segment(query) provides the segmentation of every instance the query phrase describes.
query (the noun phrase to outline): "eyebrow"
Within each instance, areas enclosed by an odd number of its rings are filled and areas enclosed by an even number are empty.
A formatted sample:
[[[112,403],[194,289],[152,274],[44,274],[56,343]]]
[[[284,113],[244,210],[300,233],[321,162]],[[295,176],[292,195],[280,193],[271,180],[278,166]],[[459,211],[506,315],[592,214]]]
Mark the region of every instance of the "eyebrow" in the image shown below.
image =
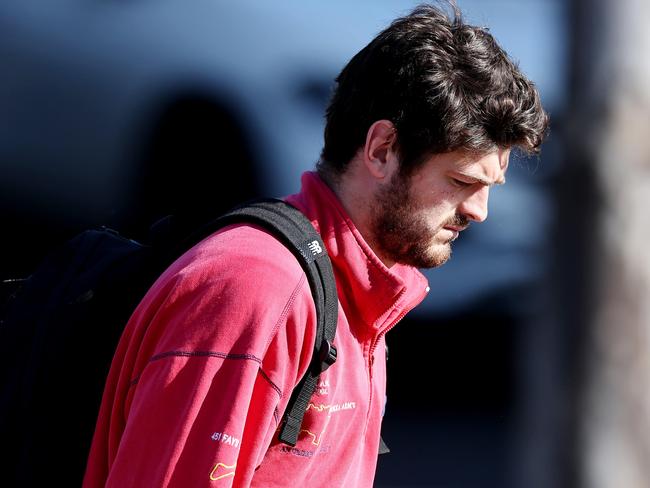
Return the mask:
[[[482,184],[482,185],[490,187],[496,185],[501,185],[505,184],[506,180],[505,175],[493,182],[484,178],[483,176],[467,173],[458,172],[457,174],[462,177]]]

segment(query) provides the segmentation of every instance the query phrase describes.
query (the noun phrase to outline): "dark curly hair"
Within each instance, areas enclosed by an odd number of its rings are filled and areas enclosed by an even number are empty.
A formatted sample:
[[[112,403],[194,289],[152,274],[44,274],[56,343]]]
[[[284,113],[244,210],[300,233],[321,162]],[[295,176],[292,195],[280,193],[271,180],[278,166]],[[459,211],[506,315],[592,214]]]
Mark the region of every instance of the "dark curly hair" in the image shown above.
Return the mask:
[[[481,153],[500,148],[517,147],[528,153],[537,153],[548,128],[548,116],[541,106],[539,94],[533,83],[526,78],[486,29],[465,24],[457,7],[450,2],[450,13],[431,5],[420,5],[408,15],[397,19],[350,60],[336,79],[337,85],[326,114],[325,142],[318,167],[320,171],[333,170],[335,174],[343,173],[348,163],[364,143],[368,129],[377,120],[386,119],[392,121],[397,130],[397,140],[402,172],[408,173],[432,154],[448,152],[461,149]]]

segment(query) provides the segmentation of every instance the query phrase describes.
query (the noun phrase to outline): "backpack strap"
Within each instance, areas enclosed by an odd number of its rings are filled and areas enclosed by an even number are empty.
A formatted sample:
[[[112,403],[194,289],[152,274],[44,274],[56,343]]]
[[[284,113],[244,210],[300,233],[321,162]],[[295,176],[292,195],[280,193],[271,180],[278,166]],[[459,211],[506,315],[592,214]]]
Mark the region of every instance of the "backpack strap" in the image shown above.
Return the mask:
[[[279,437],[280,441],[292,446],[296,445],[304,415],[321,373],[336,361],[337,352],[332,343],[336,332],[338,308],[338,296],[331,263],[323,241],[310,222],[300,211],[280,199],[264,199],[255,201],[234,209],[219,218],[201,232],[204,236],[226,225],[245,222],[258,225],[269,231],[287,247],[295,255],[306,274],[315,304],[317,319],[317,331],[311,363],[307,371],[293,391],[283,418]]]

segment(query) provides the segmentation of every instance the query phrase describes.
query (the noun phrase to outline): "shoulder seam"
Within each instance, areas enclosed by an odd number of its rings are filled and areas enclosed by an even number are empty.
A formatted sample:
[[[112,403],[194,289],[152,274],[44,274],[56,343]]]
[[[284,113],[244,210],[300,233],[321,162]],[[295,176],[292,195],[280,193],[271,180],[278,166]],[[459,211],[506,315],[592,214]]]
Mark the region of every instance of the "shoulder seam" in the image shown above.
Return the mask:
[[[266,345],[265,350],[269,348],[271,343],[282,323],[286,321],[286,318],[306,280],[306,274],[302,272],[300,279],[295,287],[278,319],[275,324],[269,337],[269,339]],[[260,371],[264,377],[278,393],[281,400],[284,396],[284,393],[271,379],[262,369],[262,364],[260,364]]]
[[[295,301],[297,296],[303,285],[306,279],[306,275],[303,271],[300,278],[298,283],[292,292],[285,306],[277,320],[272,330],[265,348],[267,350],[276,334],[281,324],[285,321],[287,316]]]
[[[281,401],[283,394],[280,388],[275,384],[261,367],[257,370],[262,377],[271,387],[278,395]],[[277,404],[276,405],[273,414],[276,424],[280,424],[280,416]]]

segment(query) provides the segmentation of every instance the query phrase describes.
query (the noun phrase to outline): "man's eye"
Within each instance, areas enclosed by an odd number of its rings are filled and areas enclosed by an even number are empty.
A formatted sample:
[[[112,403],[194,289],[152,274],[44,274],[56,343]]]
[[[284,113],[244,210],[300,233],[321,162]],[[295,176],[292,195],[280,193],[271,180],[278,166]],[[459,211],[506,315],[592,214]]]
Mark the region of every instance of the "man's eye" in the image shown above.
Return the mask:
[[[457,187],[461,188],[465,188],[471,186],[471,183],[466,182],[455,178],[451,178],[452,184]]]

